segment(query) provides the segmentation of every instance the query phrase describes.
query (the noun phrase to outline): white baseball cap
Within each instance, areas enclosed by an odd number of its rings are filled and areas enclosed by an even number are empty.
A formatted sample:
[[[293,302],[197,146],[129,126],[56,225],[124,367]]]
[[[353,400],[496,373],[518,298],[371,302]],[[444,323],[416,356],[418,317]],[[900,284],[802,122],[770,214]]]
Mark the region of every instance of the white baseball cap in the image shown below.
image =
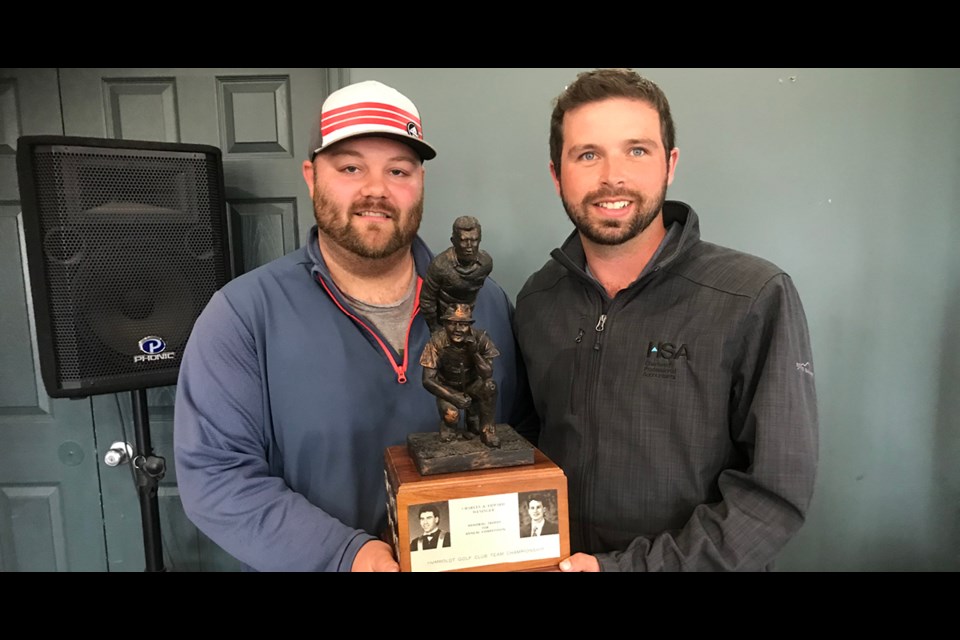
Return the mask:
[[[383,135],[397,139],[413,148],[423,161],[436,157],[436,150],[423,140],[423,131],[419,113],[412,101],[398,91],[377,81],[363,81],[342,88],[332,93],[324,102],[311,139],[309,158],[313,159],[318,153],[340,141],[357,136]]]

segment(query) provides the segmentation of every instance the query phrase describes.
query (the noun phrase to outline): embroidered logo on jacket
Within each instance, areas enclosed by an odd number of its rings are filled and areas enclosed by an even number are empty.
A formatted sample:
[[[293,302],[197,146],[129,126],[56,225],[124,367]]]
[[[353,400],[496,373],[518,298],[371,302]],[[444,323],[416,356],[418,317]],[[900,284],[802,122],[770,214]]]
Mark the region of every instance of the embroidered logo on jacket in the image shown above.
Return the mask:
[[[814,371],[813,373],[812,364],[809,362],[798,363],[796,365],[796,370],[806,374],[812,377],[814,376]]]
[[[656,342],[650,341],[648,345],[644,367],[643,376],[664,379],[676,379],[677,373],[676,362],[682,358],[689,361],[690,354],[686,344],[677,345],[670,342]]]
[[[682,358],[689,358],[689,353],[686,344],[682,344],[677,346],[669,342],[658,342],[660,343],[648,342],[647,358],[656,357],[668,360],[672,360]]]

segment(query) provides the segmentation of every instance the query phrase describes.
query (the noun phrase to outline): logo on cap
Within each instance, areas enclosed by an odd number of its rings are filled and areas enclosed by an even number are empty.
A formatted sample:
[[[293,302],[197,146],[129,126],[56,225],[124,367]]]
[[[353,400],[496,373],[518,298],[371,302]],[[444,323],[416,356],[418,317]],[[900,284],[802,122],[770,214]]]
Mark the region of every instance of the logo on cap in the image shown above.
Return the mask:
[[[410,135],[419,139],[423,138],[416,123],[414,122],[408,122],[406,126],[407,132]]]

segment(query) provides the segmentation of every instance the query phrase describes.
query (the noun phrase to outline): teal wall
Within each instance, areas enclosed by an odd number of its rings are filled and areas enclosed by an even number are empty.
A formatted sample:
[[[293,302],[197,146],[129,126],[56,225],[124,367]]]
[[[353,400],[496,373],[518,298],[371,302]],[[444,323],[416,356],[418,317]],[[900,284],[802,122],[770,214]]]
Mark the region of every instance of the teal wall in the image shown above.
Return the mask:
[[[960,380],[960,259],[953,247],[960,239],[960,74],[957,69],[770,69],[638,69],[665,89],[677,124],[680,161],[669,198],[684,200],[698,210],[704,239],[757,254],[776,262],[793,276],[804,301],[813,340],[821,425],[821,462],[815,497],[806,525],[782,554],[781,570],[954,571],[960,569],[960,397],[954,389]],[[420,107],[426,138],[438,148],[438,158],[427,164],[427,207],[422,234],[435,250],[447,246],[452,219],[461,214],[477,215],[484,225],[483,247],[495,257],[494,277],[513,295],[572,229],[558,202],[548,172],[548,123],[552,99],[581,69],[440,69],[352,68],[350,81],[378,79],[408,94]]]

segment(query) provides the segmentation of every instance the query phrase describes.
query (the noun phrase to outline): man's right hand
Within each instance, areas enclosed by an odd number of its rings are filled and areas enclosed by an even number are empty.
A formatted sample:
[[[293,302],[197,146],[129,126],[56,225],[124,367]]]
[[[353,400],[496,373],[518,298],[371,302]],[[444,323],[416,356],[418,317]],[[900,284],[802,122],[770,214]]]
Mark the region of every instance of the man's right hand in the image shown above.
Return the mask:
[[[372,540],[361,546],[355,557],[351,568],[351,572],[400,572],[400,567],[394,558],[391,546],[381,540]]]

